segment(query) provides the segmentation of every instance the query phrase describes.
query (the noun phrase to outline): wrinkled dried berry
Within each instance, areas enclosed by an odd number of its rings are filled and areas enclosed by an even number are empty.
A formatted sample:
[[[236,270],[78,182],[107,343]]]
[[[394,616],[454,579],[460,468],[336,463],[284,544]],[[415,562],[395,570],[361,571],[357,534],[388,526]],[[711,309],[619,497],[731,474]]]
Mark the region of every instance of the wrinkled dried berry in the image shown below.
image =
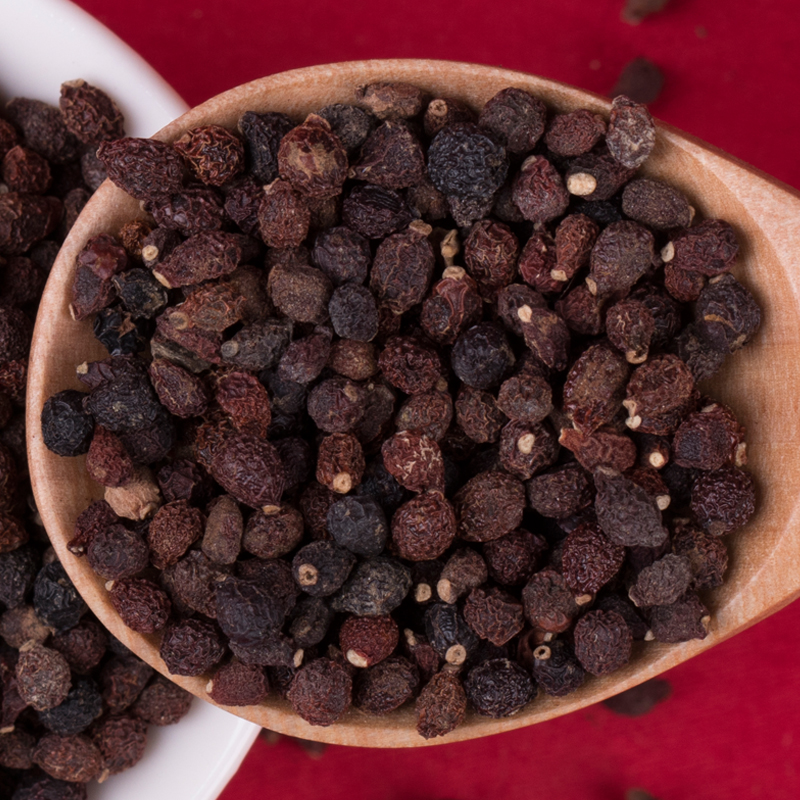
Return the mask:
[[[336,135],[332,133],[330,124],[323,118],[315,114],[310,114],[303,124],[292,129],[282,138],[277,153],[278,170],[282,178],[289,181],[297,191],[310,197],[319,198],[332,196],[339,193],[347,175],[348,164],[346,150]]]
[[[152,139],[139,139],[122,137],[113,141],[102,142],[97,152],[98,157],[107,169],[108,177],[118,186],[137,199],[146,200],[159,195],[177,192],[181,189],[183,167],[180,155],[171,145]]]
[[[328,658],[319,658],[302,667],[297,673],[291,683],[287,696],[295,712],[310,724],[320,726],[328,726],[339,720],[351,704],[352,681],[345,667]]]
[[[45,445],[55,454],[65,456],[75,456],[88,452],[92,439],[94,428],[94,422],[91,415],[83,409],[84,394],[75,390],[65,390],[51,396],[45,403],[42,412],[42,435]]]
[[[385,188],[394,190],[406,188],[419,182],[423,177],[425,165],[422,146],[411,127],[403,122],[387,120],[371,132],[362,147],[359,160],[351,167],[350,176]]]
[[[126,770],[136,765],[143,757],[147,740],[145,723],[126,715],[120,716],[110,716],[104,719],[93,730],[93,740],[103,756],[103,768],[113,775]]]
[[[70,667],[63,655],[55,650],[34,642],[28,642],[21,650],[16,666],[17,688],[25,703],[38,711],[46,711],[60,705],[68,695],[71,685]]]
[[[574,640],[575,654],[583,668],[593,675],[603,675],[614,671],[628,662],[631,653],[632,635],[623,617],[616,612],[593,610],[588,612],[577,621],[574,631]]]
[[[381,556],[358,563],[346,584],[331,600],[331,607],[334,611],[347,612],[359,616],[388,615],[399,606],[410,590],[412,583],[410,572],[404,565],[390,558]]]
[[[642,488],[625,476],[609,471],[601,469],[595,472],[594,479],[597,490],[595,508],[598,522],[603,532],[613,542],[620,545],[653,547],[662,543],[666,538],[668,533],[662,522],[661,512],[656,501]]]
[[[401,657],[392,657],[362,671],[356,676],[353,695],[353,705],[361,710],[373,715],[385,715],[398,708],[411,698],[420,680],[418,669],[406,659]]]
[[[155,681],[145,688],[132,707],[133,714],[146,722],[160,727],[177,723],[188,713],[193,696],[188,692],[165,678],[158,676]]]
[[[425,686],[417,699],[415,707],[418,733],[426,739],[443,736],[455,729],[464,720],[467,704],[467,696],[462,684],[457,676],[448,672],[438,672]]]
[[[750,292],[731,275],[725,274],[712,281],[700,292],[695,309],[695,323],[702,336],[716,349],[722,352],[734,352],[749,343],[756,334],[761,324],[761,311],[755,299]]]
[[[93,535],[86,548],[86,556],[89,564],[96,573],[106,580],[116,580],[135,576],[150,565],[150,552],[147,544],[141,534],[120,524],[111,524],[98,531]]]
[[[690,410],[694,403],[694,379],[688,367],[676,356],[668,354],[650,359],[634,371],[626,388],[627,398],[622,402],[628,412],[626,423],[629,428],[640,432],[661,435],[671,433],[677,428],[686,412]]]
[[[33,604],[39,618],[57,631],[67,630],[77,624],[86,609],[86,605],[59,561],[54,561],[42,568],[36,577],[33,588]]]
[[[462,267],[447,267],[444,272],[441,280],[434,285],[423,303],[421,321],[422,326],[427,335],[439,344],[451,345],[462,331],[479,320],[482,304],[475,281],[467,275]]]
[[[666,230],[688,227],[692,220],[693,212],[686,198],[674,188],[663,182],[642,178],[634,180],[627,184],[622,194],[622,209],[628,217],[658,230]],[[682,264],[682,268],[687,268]]]
[[[40,738],[35,747],[32,756],[34,763],[50,776],[59,780],[86,783],[98,775],[102,767],[102,755],[88,737],[81,735],[62,736],[50,733]]]
[[[522,592],[522,598],[525,616],[529,623],[536,628],[551,633],[559,633],[567,629],[577,615],[579,608],[562,575],[553,569],[545,569],[533,574]]]
[[[574,157],[589,152],[606,133],[606,124],[604,119],[586,109],[580,109],[572,112],[555,115],[548,125],[544,138],[545,143],[549,150],[558,155],[566,157]]]
[[[257,705],[264,701],[269,692],[269,684],[264,668],[257,665],[247,665],[235,660],[217,669],[207,687],[210,698],[216,703],[227,706],[240,706]]]
[[[649,156],[655,144],[656,135],[654,121],[645,107],[621,95],[613,99],[606,139],[607,146],[615,159],[628,168],[638,168]]]
[[[567,209],[569,202],[569,195],[561,176],[552,163],[542,156],[529,156],[522,164],[514,180],[513,189],[513,199],[525,219],[535,223],[543,223],[548,222],[562,215]]]
[[[453,500],[459,524],[459,535],[466,540],[482,542],[494,540],[520,526],[525,502],[524,487],[522,483],[509,475],[498,472],[483,472],[470,480],[456,494]]]
[[[708,635],[709,612],[696,595],[690,593],[673,604],[653,607],[650,617],[650,628],[657,642],[674,643],[688,641],[692,639],[703,639]]]
[[[563,574],[566,582],[575,592],[594,594],[603,586],[613,579],[621,567],[625,556],[624,548],[611,542],[595,524],[581,524],[569,533],[563,543],[561,561]]]
[[[500,463],[505,470],[521,480],[527,480],[540,471],[552,465],[558,457],[558,440],[548,423],[534,424],[512,421],[505,426],[501,433],[499,455]]]
[[[507,586],[521,585],[527,582],[536,568],[540,558],[546,549],[547,545],[542,537],[523,529],[518,529],[498,539],[485,543],[482,548],[489,576],[499,584]]]
[[[188,131],[172,145],[188,164],[195,176],[204,183],[213,186],[220,186],[233,178],[244,169],[244,146],[237,136],[224,128],[216,125],[205,125]]]
[[[389,657],[395,649],[399,641],[399,630],[397,624],[391,616],[381,616],[359,617],[353,616],[344,621],[339,631],[339,645],[347,661],[354,666],[361,668],[371,667]]]
[[[559,640],[555,640],[534,648],[531,668],[533,676],[539,686],[547,694],[554,697],[564,697],[579,688],[585,680],[585,671],[566,642]]]
[[[397,509],[392,519],[392,543],[400,556],[411,561],[423,561],[436,558],[443,554],[452,543],[456,535],[456,518],[451,504],[438,492],[423,492]]]
[[[64,700],[57,706],[39,713],[39,720],[50,732],[64,736],[69,736],[84,732],[103,712],[103,704],[101,694],[93,680],[81,679],[75,683]]]
[[[467,330],[459,336],[453,347],[451,355],[452,368],[458,378],[466,384],[477,389],[489,389],[500,383],[514,364],[514,356],[507,338],[502,329],[491,323],[480,323]]]
[[[381,505],[370,497],[351,496],[334,503],[328,512],[327,521],[328,530],[338,544],[355,554],[368,557],[379,555],[385,545],[388,535],[388,525]]]
[[[677,555],[686,557],[689,561],[692,574],[691,588],[699,590],[716,588],[722,584],[728,561],[728,554],[724,543],[721,539],[702,531],[693,524],[679,524],[681,520],[676,520],[674,532],[672,538],[672,548]]]
[[[477,282],[485,296],[491,297],[495,292],[513,281],[516,270],[516,264],[519,254],[519,242],[511,230],[504,224],[489,220],[481,220],[474,225],[464,242],[464,262],[470,276]]]
[[[108,594],[111,603],[127,627],[139,633],[149,634],[162,629],[167,623],[171,607],[168,597],[150,581],[144,579],[130,578],[122,580],[115,580]]]
[[[456,419],[460,427],[469,438],[478,443],[488,443],[497,441],[501,431],[507,420],[505,415],[500,409],[493,395],[488,392],[477,389],[465,384],[460,389],[455,402]]]
[[[535,695],[535,685],[528,672],[519,665],[506,659],[489,659],[470,670],[464,684],[469,702],[479,715],[495,718],[504,718],[519,712]]]
[[[504,645],[522,630],[524,624],[523,605],[508,593],[495,587],[487,590],[476,588],[468,595],[464,607],[464,619],[479,636],[498,646]]]
[[[284,114],[274,112],[261,114],[249,111],[244,113],[238,122],[238,129],[245,141],[245,150],[248,168],[256,179],[263,185],[272,182],[278,175],[277,153],[281,140],[293,127],[291,120]]]
[[[691,510],[704,529],[709,533],[715,536],[725,535],[745,525],[754,513],[756,496],[754,481],[750,474],[734,466],[727,466],[717,470],[699,472],[692,485],[691,494]]]
[[[215,627],[210,622],[199,619],[190,619],[167,626],[162,639],[159,654],[164,661],[170,673],[176,675],[196,676],[208,671],[220,661],[224,654],[224,647]]]

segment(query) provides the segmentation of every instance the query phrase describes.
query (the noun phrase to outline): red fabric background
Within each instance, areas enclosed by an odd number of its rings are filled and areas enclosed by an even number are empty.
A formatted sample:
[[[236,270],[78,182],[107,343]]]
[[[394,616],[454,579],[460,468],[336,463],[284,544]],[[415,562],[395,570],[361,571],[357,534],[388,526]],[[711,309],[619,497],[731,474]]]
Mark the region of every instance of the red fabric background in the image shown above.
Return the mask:
[[[720,147],[800,189],[800,11],[794,0],[670,0],[665,10],[634,27],[619,21],[623,0],[531,0],[527,2],[410,0],[403,3],[259,2],[255,0],[77,0],[139,52],[193,105],[236,84],[284,69],[334,61],[378,57],[429,57],[488,63],[524,70],[602,93],[609,92],[624,64],[636,56],[646,56],[661,66],[667,81],[661,97],[651,108],[656,116]],[[563,800],[621,800],[630,786],[642,786],[662,800],[736,800],[754,797],[794,800],[800,796],[800,695],[796,688],[800,659],[800,603],[796,603],[766,621],[667,674],[674,694],[649,714],[634,720],[617,716],[602,706],[494,738],[411,751],[380,751],[330,747],[315,761],[286,739],[272,747],[259,740],[221,799],[291,798],[298,800],[479,800],[542,797]]]

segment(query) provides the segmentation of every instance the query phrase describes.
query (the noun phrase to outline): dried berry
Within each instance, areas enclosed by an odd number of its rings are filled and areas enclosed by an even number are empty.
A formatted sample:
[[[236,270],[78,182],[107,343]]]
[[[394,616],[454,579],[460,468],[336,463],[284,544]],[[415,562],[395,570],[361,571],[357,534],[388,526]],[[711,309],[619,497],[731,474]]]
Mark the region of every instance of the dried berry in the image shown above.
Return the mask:
[[[479,118],[479,125],[493,134],[495,138],[511,155],[521,155],[532,150],[544,132],[546,116],[546,107],[542,101],[518,88],[506,88],[496,94],[486,102]]]
[[[520,526],[525,502],[524,484],[509,475],[499,472],[483,472],[470,480],[456,494],[453,500],[459,524],[459,535],[469,541],[485,542],[498,538]]]
[[[504,224],[489,220],[481,220],[474,225],[464,242],[464,260],[468,273],[477,282],[485,296],[490,297],[498,290],[512,282],[516,271],[516,264],[519,254],[519,242],[511,230]]]
[[[113,775],[126,770],[136,765],[143,757],[147,740],[146,731],[146,724],[142,721],[126,715],[105,717],[93,730],[93,740],[103,756],[103,768]]]
[[[700,293],[695,308],[695,323],[701,335],[716,349],[722,352],[734,352],[749,343],[756,334],[761,324],[761,311],[755,299],[750,292],[731,275],[726,274],[712,280]]]
[[[302,667],[297,673],[291,683],[287,696],[295,712],[310,724],[320,726],[328,726],[338,721],[351,704],[352,681],[345,667],[328,658],[319,658]]]
[[[452,543],[456,535],[456,518],[451,504],[438,492],[423,492],[397,509],[392,519],[392,543],[400,556],[411,561],[423,561],[436,558],[443,554]]]
[[[64,736],[71,736],[85,731],[103,712],[103,703],[101,694],[94,681],[87,679],[81,679],[74,684],[64,700],[57,706],[39,713],[39,720],[50,732]]]
[[[702,471],[697,474],[691,489],[691,510],[704,529],[713,536],[721,536],[736,530],[746,524],[755,511],[755,486],[752,476],[741,469],[731,466],[726,466],[714,471]]]
[[[592,675],[604,675],[614,671],[627,663],[631,655],[632,637],[630,630],[623,617],[614,611],[605,611],[593,610],[588,612],[577,621],[574,630],[574,640],[575,654],[583,668]]]
[[[357,555],[370,557],[380,555],[388,537],[388,525],[381,505],[370,497],[351,496],[334,503],[328,512],[327,527],[337,544]]]
[[[624,472],[632,468],[636,462],[637,454],[636,445],[628,435],[616,433],[613,429],[603,427],[590,434],[585,434],[576,429],[563,428],[558,441],[563,447],[572,451],[580,465],[590,472],[600,467],[620,472]]]
[[[291,120],[284,114],[274,112],[261,114],[249,111],[244,113],[238,122],[238,129],[245,141],[245,151],[249,170],[262,185],[272,182],[278,175],[277,153],[281,140],[293,127]]]
[[[735,232],[729,224],[722,220],[705,220],[690,228],[685,224],[686,229],[674,236],[665,248],[662,258],[679,269],[711,277],[726,273],[733,267],[739,248]]]
[[[39,739],[33,751],[32,758],[35,764],[50,776],[59,780],[82,783],[86,783],[98,775],[102,767],[102,755],[88,737],[81,735],[62,736],[57,734],[49,733]]]
[[[46,624],[58,631],[66,630],[77,624],[86,609],[86,605],[59,561],[53,561],[42,568],[36,577],[33,587],[33,604],[38,617]]]
[[[361,671],[356,677],[353,694],[353,706],[372,715],[383,715],[395,710],[412,697],[420,679],[418,669],[407,659],[400,657],[390,657],[373,666]]]
[[[109,177],[115,184],[137,199],[146,200],[159,195],[177,192],[181,189],[183,168],[180,155],[171,145],[152,139],[139,139],[122,137],[113,141],[106,141],[101,144],[97,152],[98,157],[105,166]]]
[[[335,289],[331,297],[328,308],[334,330],[339,337],[343,338],[366,342],[371,341],[378,334],[379,318],[377,304],[370,290],[365,287],[352,284],[345,284]]]
[[[154,584],[146,579],[129,578],[114,581],[109,593],[111,603],[127,627],[139,633],[150,634],[162,629],[166,625],[171,609],[171,605],[167,595]]]
[[[311,220],[311,212],[303,196],[292,188],[290,182],[277,180],[264,187],[257,213],[257,217],[260,235],[268,246],[278,248],[299,247],[307,236]]]
[[[215,703],[226,706],[242,706],[257,705],[263,702],[269,693],[269,684],[264,668],[257,665],[248,665],[235,660],[224,665],[217,670],[206,688],[209,696]]]
[[[573,463],[547,471],[534,477],[526,484],[528,501],[531,507],[543,516],[560,519],[570,516],[587,507],[592,502],[592,485],[585,471]]]
[[[110,524],[96,532],[86,546],[86,558],[91,567],[102,579],[111,580],[133,577],[148,567],[150,563],[150,552],[147,544],[139,532],[127,528],[121,524]]]
[[[482,548],[489,576],[498,583],[505,586],[514,586],[526,583],[530,578],[547,546],[542,537],[523,529],[518,529],[498,539],[485,543]]]
[[[691,587],[698,590],[716,588],[722,584],[728,561],[728,554],[724,543],[721,539],[702,531],[694,524],[682,524],[682,520],[675,520],[675,528],[672,538],[672,546],[674,553],[689,560],[692,576]]]
[[[612,156],[627,168],[638,168],[649,156],[655,144],[656,136],[654,123],[646,107],[634,102],[621,94],[613,100],[606,139],[606,143]]]
[[[205,125],[188,131],[172,145],[188,164],[196,177],[205,184],[213,186],[220,186],[232,179],[244,168],[244,146],[237,136],[224,128],[216,125]]]
[[[594,594],[603,586],[613,579],[621,567],[625,556],[625,548],[611,542],[596,525],[584,523],[578,526],[568,534],[563,543],[561,560],[563,573],[566,583],[576,592]]]
[[[499,455],[501,465],[508,472],[521,480],[527,480],[540,471],[552,465],[558,457],[558,441],[548,423],[534,424],[512,421],[505,426],[501,433]]]
[[[489,198],[503,185],[508,169],[506,150],[472,123],[458,123],[444,128],[435,136],[428,150],[428,174],[435,187],[446,195],[461,198]]]
[[[151,553],[150,558],[156,568],[162,569],[177,562],[190,546],[202,537],[205,520],[203,514],[197,509],[190,506],[186,500],[177,500],[162,506],[156,513],[149,526],[147,538]]]
[[[590,274],[586,282],[592,294],[601,297],[617,294],[626,294],[639,279],[644,276],[654,263],[655,257],[653,234],[646,228],[636,222],[622,221],[607,226],[599,235],[592,250],[590,260]]]
[[[580,109],[572,112],[555,115],[550,122],[545,133],[544,140],[548,149],[559,156],[568,157],[574,157],[589,152],[606,133],[606,124],[604,119],[586,109]]]
[[[323,253],[318,256],[316,244],[313,256],[316,263],[319,256],[320,262],[328,259],[335,262],[346,262],[342,265],[348,272],[358,268],[358,274],[364,273],[361,283],[366,277],[366,268],[361,265],[365,259],[369,265],[371,256],[361,243],[351,241],[354,236],[374,240],[383,238],[396,233],[406,228],[412,220],[413,216],[406,200],[396,191],[371,184],[359,184],[352,189],[342,203],[342,219],[349,232],[343,245],[337,242],[340,236],[335,228],[321,234]],[[348,249],[343,252],[337,253],[330,250],[344,246]],[[327,272],[323,262],[317,265]],[[348,263],[350,258],[357,259],[355,263]],[[355,243],[359,252],[353,252]],[[333,237],[333,241],[329,241],[328,236]]]
[[[356,560],[349,551],[331,541],[318,541],[307,545],[300,549],[293,559],[292,566],[295,580],[304,591],[315,597],[331,595],[343,586],[353,567]]]
[[[75,390],[65,390],[51,396],[45,403],[42,410],[42,439],[50,451],[63,456],[75,456],[88,452],[90,447],[94,430],[94,422],[91,415],[85,411],[83,406],[84,394]]]
[[[690,411],[695,401],[694,379],[688,367],[676,356],[669,354],[650,359],[634,371],[627,385],[626,392],[627,398],[622,402],[628,412],[626,423],[632,430],[660,435],[671,433],[677,428],[685,414]]]
[[[397,624],[391,616],[380,616],[360,617],[352,616],[344,621],[339,631],[339,645],[347,661],[354,666],[361,668],[371,667],[389,657],[395,649],[399,641],[399,630]]]
[[[50,186],[51,178],[50,168],[47,160],[32,150],[18,145],[8,151],[2,159],[2,178],[9,191],[30,194],[45,194]]]
[[[348,164],[346,150],[336,135],[332,133],[330,124],[323,118],[315,114],[310,114],[302,125],[295,127],[282,138],[277,153],[278,170],[282,178],[289,181],[297,191],[306,196],[317,198],[332,196],[340,192],[347,175]]]
[[[358,562],[344,587],[331,599],[331,607],[334,611],[347,612],[359,616],[377,616],[389,614],[399,606],[410,590],[412,583],[410,571],[398,561],[382,556]]]
[[[376,119],[370,112],[353,105],[339,103],[326,106],[319,111],[319,115],[329,123],[333,132],[340,140],[351,156],[356,153],[376,124]]]
[[[478,443],[494,442],[499,438],[500,432],[506,421],[506,417],[498,406],[494,396],[487,392],[464,385],[460,389],[455,402],[456,418],[460,427],[469,438]]]
[[[532,654],[533,658],[531,668],[533,676],[539,687],[547,694],[554,697],[563,697],[579,688],[585,680],[585,671],[567,643],[561,640],[553,640],[534,649]]]
[[[463,720],[466,712],[467,698],[463,685],[457,676],[448,672],[440,672],[433,676],[420,693],[415,706],[417,721],[417,730],[423,738],[428,739],[446,735],[458,726]]]
[[[170,673],[174,675],[196,676],[207,672],[221,660],[225,651],[224,646],[216,629],[211,622],[199,619],[188,619],[167,625],[161,643],[159,653]]]
[[[655,323],[652,313],[642,301],[632,298],[626,298],[616,303],[608,309],[606,316],[606,330],[609,340],[618,350],[624,354],[627,361],[632,364],[640,364],[647,359],[652,339],[655,332]]]
[[[424,175],[425,164],[422,146],[412,128],[404,122],[388,120],[384,122],[371,132],[362,146],[359,160],[350,169],[350,177],[393,190],[403,189],[418,183]]]
[[[693,212],[686,198],[674,188],[664,182],[641,178],[629,182],[622,193],[622,209],[628,217],[658,230],[669,230],[675,228],[688,228],[691,222]],[[685,269],[685,263],[679,265]]]
[[[707,636],[710,617],[707,609],[695,594],[691,593],[669,605],[657,606],[652,609],[650,617],[650,627],[656,641],[668,643],[684,642],[693,639],[703,639]]]
[[[447,432],[453,417],[453,401],[447,392],[433,390],[428,392],[413,395],[407,399],[395,416],[395,425],[399,431],[410,431],[424,435],[439,443]]]
[[[591,293],[585,284],[578,284],[555,302],[555,310],[564,320],[570,330],[582,335],[595,336],[603,332],[604,324],[602,313],[603,301]]]
[[[61,165],[75,161],[79,153],[79,143],[76,137],[70,133],[59,109],[41,101],[18,97],[9,101],[5,108],[5,117],[22,132],[25,143],[52,163]]]
[[[34,642],[30,642],[22,646],[16,666],[17,689],[25,703],[38,711],[45,711],[57,707],[67,698],[71,685],[70,667],[63,655],[55,650]]]
[[[518,713],[535,695],[535,685],[528,672],[517,664],[506,659],[488,659],[472,669],[468,674],[464,684],[468,699],[478,714],[494,718],[503,718]]]
[[[535,223],[543,223],[548,222],[562,215],[567,209],[569,202],[569,195],[561,176],[552,163],[542,156],[529,156],[520,167],[513,184],[513,199],[525,219]]]
[[[475,283],[461,267],[447,267],[444,272],[441,280],[434,285],[423,304],[421,322],[423,329],[437,343],[451,345],[463,330],[479,320],[482,305]]]
[[[454,345],[451,355],[452,368],[458,378],[466,384],[477,389],[489,389],[500,383],[513,365],[515,359],[506,335],[500,327],[488,322],[477,324],[460,335]]]
[[[150,724],[161,726],[175,724],[188,713],[192,698],[190,693],[165,678],[158,676],[153,683],[146,687],[133,705],[133,715]]]
[[[114,656],[103,665],[100,676],[103,689],[103,699],[111,713],[119,713],[133,704],[141,694],[153,673],[153,669],[137,658],[131,655],[119,657]]]
[[[464,619],[480,638],[489,640],[493,644],[499,646],[504,645],[520,632],[524,625],[523,605],[508,593],[495,587],[488,589],[476,588],[468,595],[464,607]]]
[[[466,621],[462,613],[456,605],[443,603],[433,603],[426,608],[424,618],[426,635],[432,647],[449,665],[461,666],[476,650],[479,643],[479,637]]]
[[[98,145],[102,142],[121,138],[124,134],[124,118],[116,103],[102,90],[80,79],[66,82],[61,85],[59,108],[66,127],[73,134],[82,142],[87,144]]]
[[[578,613],[578,606],[562,575],[553,569],[545,569],[533,574],[522,592],[522,598],[525,616],[529,623],[535,628],[551,633],[560,633],[568,628]]]

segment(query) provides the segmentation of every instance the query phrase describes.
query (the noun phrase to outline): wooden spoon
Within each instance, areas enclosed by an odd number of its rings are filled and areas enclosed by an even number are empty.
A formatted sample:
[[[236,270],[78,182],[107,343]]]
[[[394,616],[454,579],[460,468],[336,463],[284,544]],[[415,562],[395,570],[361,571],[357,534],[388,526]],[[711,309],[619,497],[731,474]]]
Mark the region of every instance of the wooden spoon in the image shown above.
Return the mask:
[[[668,126],[659,125],[657,146],[642,173],[666,180],[683,191],[704,218],[723,218],[735,226],[742,246],[736,274],[756,296],[763,309],[763,327],[753,343],[730,359],[706,391],[732,407],[747,430],[749,465],[758,485],[758,512],[746,528],[727,538],[731,561],[724,585],[706,598],[712,614],[708,638],[677,645],[639,643],[630,664],[611,675],[588,680],[580,690],[560,700],[542,695],[516,716],[498,721],[472,714],[449,736],[427,742],[416,733],[413,706],[378,719],[353,710],[329,729],[310,726],[293,713],[286,702],[272,697],[262,705],[229,710],[272,730],[316,741],[375,747],[417,746],[475,738],[528,725],[580,709],[642,682],[698,654],[780,609],[800,595],[800,468],[794,463],[800,439],[800,292],[796,265],[800,262],[800,195],[768,176]],[[47,283],[34,332],[28,389],[27,424],[31,478],[39,513],[62,563],[92,610],[112,633],[159,672],[169,674],[158,654],[159,636],[141,636],[127,629],[111,606],[101,578],[65,548],[79,513],[103,492],[85,473],[83,458],[59,458],[43,447],[39,418],[44,401],[56,391],[81,387],[74,374],[79,363],[108,356],[93,336],[90,321],[75,323],[67,312],[75,258],[89,237],[102,232],[117,233],[121,224],[140,214],[138,203],[106,181],[86,207],[66,240]],[[522,73],[478,65],[422,60],[392,60],[343,63],[302,69],[267,77],[228,91],[195,108],[165,127],[155,137],[172,142],[188,129],[210,122],[233,128],[244,111],[282,111],[297,120],[328,104],[353,102],[355,87],[381,80],[406,81],[423,87],[433,95],[457,98],[479,108],[500,89],[511,85],[530,91],[560,113],[582,107],[607,115],[610,102],[590,93]],[[168,676],[192,693],[207,700],[207,679]]]

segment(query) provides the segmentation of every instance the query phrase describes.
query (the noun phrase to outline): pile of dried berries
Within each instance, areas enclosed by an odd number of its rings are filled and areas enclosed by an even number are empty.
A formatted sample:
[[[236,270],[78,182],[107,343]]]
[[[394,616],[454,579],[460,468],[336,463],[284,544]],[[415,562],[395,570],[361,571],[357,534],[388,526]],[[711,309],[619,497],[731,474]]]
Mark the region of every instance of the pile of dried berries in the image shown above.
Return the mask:
[[[17,800],[47,798],[86,799],[86,781],[103,779],[135,765],[142,756],[149,726],[175,723],[188,711],[191,695],[160,676],[106,632],[86,607],[51,548],[34,506],[28,479],[24,421],[25,382],[32,325],[45,280],[66,233],[105,172],[93,154],[100,139],[122,135],[122,118],[112,101],[82,80],[63,85],[61,110],[33,99],[17,98],[9,102],[0,118],[0,160],[3,166],[0,187],[0,479],[0,796]]]
[[[254,705],[276,692],[312,725],[332,725],[351,707],[380,716],[415,700],[419,733],[428,738],[452,732],[468,710],[494,718],[516,714],[541,692],[559,697],[627,663],[643,638],[672,643],[706,636],[709,614],[699,594],[720,585],[728,560],[722,537],[745,524],[755,508],[754,484],[744,465],[743,431],[731,410],[703,396],[695,386],[756,335],[761,312],[747,289],[730,274],[739,248],[732,227],[719,219],[694,220],[695,210],[678,189],[637,173],[655,144],[656,131],[647,109],[622,96],[615,99],[609,120],[587,110],[552,115],[540,100],[516,88],[501,90],[481,111],[405,84],[381,83],[359,89],[352,105],[329,105],[298,124],[281,113],[244,113],[235,132],[212,124],[194,128],[173,143],[120,138],[97,151],[112,180],[140,201],[148,217],[87,241],[77,260],[71,309],[76,321],[91,317],[110,358],[78,367],[86,392],[62,391],[48,400],[41,415],[44,440],[60,456],[86,455],[87,470],[106,492],[80,515],[70,547],[107,581],[110,602],[133,631],[160,635],[160,653],[173,675],[208,676],[208,695],[223,706]]]

